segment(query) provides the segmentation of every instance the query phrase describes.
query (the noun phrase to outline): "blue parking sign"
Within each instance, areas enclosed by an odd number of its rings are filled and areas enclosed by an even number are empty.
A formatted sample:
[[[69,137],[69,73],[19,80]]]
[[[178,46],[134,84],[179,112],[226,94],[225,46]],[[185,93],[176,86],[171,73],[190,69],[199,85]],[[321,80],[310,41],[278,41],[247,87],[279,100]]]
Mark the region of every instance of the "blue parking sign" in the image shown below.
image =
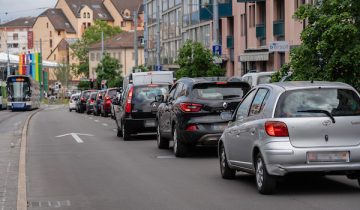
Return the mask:
[[[156,71],[162,71],[162,65],[156,65],[155,68]]]
[[[213,45],[212,50],[213,51],[213,55],[220,55],[218,56],[222,55],[222,49],[221,45]]]

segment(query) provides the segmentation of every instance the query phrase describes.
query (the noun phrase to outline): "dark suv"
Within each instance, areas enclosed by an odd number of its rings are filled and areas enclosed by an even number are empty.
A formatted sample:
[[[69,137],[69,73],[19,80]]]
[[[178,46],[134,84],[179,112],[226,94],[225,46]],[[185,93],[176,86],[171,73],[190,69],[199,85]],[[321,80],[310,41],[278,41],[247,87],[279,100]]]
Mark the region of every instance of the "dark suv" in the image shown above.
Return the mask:
[[[165,94],[168,92],[169,86],[168,84],[159,84],[137,85],[129,84],[123,92],[118,102],[113,104],[118,106],[115,113],[115,119],[117,126],[117,136],[123,137],[123,140],[128,140],[131,138],[131,134],[134,134],[148,132],[156,132],[156,115],[158,104],[155,100],[156,96]]]
[[[77,111],[80,113],[84,113],[84,112],[86,109],[86,103],[89,98],[91,93],[97,90],[85,90],[87,91],[83,91],[80,96],[80,100],[77,103]]]
[[[158,108],[157,117],[157,144],[160,149],[169,148],[169,140],[174,140],[174,154],[179,157],[187,155],[189,147],[196,146],[212,146],[216,147],[220,137],[227,125],[229,121],[222,120],[220,116],[221,112],[228,112],[232,113],[237,107],[242,98],[251,88],[249,84],[241,81],[233,82],[220,81],[216,78],[182,78],[170,90],[168,96],[157,96],[157,102],[161,103]]]

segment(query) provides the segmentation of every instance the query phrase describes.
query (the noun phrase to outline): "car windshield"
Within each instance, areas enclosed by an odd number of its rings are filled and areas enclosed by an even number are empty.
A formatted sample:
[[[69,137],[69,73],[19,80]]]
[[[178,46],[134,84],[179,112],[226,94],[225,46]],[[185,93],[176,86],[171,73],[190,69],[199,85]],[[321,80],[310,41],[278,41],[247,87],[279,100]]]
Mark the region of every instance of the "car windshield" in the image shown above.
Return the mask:
[[[261,75],[263,76],[259,76],[257,79],[257,84],[266,84],[271,82],[271,75]]]
[[[324,116],[325,114],[320,112],[327,112],[334,116],[351,116],[360,115],[360,99],[356,92],[346,89],[327,89],[324,88],[320,89],[316,89],[298,90],[288,91],[283,94],[280,98],[275,113],[275,117],[297,117]]]
[[[244,89],[244,85],[241,84],[243,83],[221,83],[223,84],[217,83],[212,83],[208,84],[199,84],[195,86],[194,87],[193,92],[196,97],[200,99],[209,100],[221,100],[235,98],[242,98],[244,94],[248,91]]]
[[[108,91],[108,95],[110,98],[115,97],[118,91],[119,90],[113,89],[112,89]]]
[[[147,86],[139,86],[134,88],[133,101],[133,103],[138,103],[151,102],[155,101],[155,97],[159,95],[165,95],[169,89],[167,85],[149,85]]]

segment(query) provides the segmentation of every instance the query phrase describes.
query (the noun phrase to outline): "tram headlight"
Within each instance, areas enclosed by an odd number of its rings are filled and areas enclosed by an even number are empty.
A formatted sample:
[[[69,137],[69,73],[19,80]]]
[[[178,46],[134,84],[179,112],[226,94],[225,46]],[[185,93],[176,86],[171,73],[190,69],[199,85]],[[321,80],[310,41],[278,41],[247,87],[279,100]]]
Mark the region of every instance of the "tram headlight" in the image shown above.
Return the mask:
[[[30,96],[28,95],[26,95],[25,99],[26,101],[30,101]]]

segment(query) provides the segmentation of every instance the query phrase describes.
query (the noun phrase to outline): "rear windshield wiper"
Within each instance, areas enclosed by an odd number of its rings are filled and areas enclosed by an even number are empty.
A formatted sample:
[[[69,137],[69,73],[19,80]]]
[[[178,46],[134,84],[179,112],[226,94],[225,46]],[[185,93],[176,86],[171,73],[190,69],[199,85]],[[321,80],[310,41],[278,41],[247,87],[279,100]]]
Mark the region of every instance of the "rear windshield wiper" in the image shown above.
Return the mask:
[[[336,122],[334,117],[329,111],[325,110],[301,110],[296,112],[309,113],[321,113],[325,114],[330,117],[333,123],[334,123]]]

